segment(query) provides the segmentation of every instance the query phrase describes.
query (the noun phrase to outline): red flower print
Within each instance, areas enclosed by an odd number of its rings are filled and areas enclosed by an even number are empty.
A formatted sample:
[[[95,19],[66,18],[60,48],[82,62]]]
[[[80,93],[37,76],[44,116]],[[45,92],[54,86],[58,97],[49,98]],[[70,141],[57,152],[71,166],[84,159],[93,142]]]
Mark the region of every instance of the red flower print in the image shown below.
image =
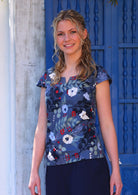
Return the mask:
[[[74,111],[72,111],[72,117],[75,117],[76,116],[76,112]]]
[[[90,132],[92,130],[89,128],[88,132]]]
[[[64,129],[61,129],[60,132],[61,136],[62,135],[65,133]]]
[[[67,127],[68,132],[71,132],[72,130],[72,128],[71,127]]]
[[[77,153],[73,154],[75,155],[75,158],[79,158],[79,154]]]
[[[67,114],[65,113],[64,112],[63,117],[66,117]]]
[[[72,75],[71,80],[76,80],[77,76],[73,76]]]
[[[66,161],[69,161],[70,159],[70,157],[68,153],[65,154]]]
[[[46,80],[47,75],[45,72],[44,77]]]

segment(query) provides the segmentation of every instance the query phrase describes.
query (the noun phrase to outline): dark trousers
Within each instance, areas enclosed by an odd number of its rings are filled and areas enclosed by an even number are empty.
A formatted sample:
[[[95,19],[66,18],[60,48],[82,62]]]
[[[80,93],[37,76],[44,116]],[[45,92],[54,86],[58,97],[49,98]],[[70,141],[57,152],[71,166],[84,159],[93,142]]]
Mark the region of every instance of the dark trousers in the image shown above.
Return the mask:
[[[100,159],[84,160],[77,162],[69,164],[64,165],[50,166],[47,167],[46,178],[46,195],[110,195],[110,179],[108,166],[107,162],[105,158]]]

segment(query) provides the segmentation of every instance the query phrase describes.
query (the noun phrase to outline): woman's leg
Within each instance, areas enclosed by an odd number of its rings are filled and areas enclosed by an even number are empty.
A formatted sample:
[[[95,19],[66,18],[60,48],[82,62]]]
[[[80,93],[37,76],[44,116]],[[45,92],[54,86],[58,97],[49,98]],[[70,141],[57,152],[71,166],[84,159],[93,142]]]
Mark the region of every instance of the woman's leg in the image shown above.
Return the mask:
[[[47,167],[46,178],[46,195],[70,195],[69,190],[69,179],[68,174],[69,176],[69,171],[70,170],[66,169],[66,165],[60,165],[56,166],[53,166]],[[67,166],[68,168],[68,165]]]
[[[75,166],[70,179],[71,183],[71,190],[70,195],[110,195],[110,179],[108,165],[105,158],[101,158],[103,159],[98,159],[79,161],[81,162],[75,165],[77,166],[73,165]]]
[[[47,168],[46,181],[46,195],[110,195],[110,179],[108,166],[107,162],[105,158],[100,159],[84,160],[77,162],[65,165],[61,165],[49,167]]]

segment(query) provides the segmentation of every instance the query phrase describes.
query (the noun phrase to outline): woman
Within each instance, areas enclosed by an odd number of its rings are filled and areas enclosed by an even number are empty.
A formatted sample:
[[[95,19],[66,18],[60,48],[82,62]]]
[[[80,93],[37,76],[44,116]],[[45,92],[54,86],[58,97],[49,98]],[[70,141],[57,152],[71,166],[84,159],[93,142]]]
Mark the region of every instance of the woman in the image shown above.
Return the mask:
[[[59,60],[54,67],[49,69],[40,79],[37,86],[41,87],[41,91],[40,106],[38,122],[34,139],[32,166],[30,178],[29,187],[32,195],[35,194],[34,190],[36,185],[38,190],[38,194],[41,194],[39,173],[38,175],[40,162],[41,162],[45,149],[45,141],[46,143],[46,159],[47,163],[46,180],[46,189],[47,195],[113,195],[114,185],[116,188],[116,195],[120,195],[122,187],[121,177],[120,177],[117,141],[114,124],[113,123],[111,108],[109,83],[111,83],[111,79],[102,66],[95,65],[95,64],[91,56],[91,46],[87,30],[86,29],[84,19],[79,13],[73,10],[67,10],[60,12],[53,22],[55,46],[55,55],[58,55]],[[96,117],[96,110],[97,108],[102,135],[112,166],[112,173],[110,178],[107,162],[99,140],[97,134],[95,123]],[[45,101],[45,95],[46,97],[46,104]]]

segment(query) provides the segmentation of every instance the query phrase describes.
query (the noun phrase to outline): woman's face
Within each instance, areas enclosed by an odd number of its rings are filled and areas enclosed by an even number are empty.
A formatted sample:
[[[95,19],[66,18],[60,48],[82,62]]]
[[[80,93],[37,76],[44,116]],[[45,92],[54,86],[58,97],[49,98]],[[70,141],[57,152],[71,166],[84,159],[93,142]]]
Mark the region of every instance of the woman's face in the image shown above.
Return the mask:
[[[82,39],[85,39],[87,35],[87,31],[86,29],[83,31],[81,30],[82,37],[80,37],[80,35],[77,29],[76,24],[68,20],[63,20],[59,22],[57,26],[56,38],[56,42],[58,46],[64,53],[64,55],[68,55],[72,56],[77,55],[79,57],[80,57],[82,48]]]

